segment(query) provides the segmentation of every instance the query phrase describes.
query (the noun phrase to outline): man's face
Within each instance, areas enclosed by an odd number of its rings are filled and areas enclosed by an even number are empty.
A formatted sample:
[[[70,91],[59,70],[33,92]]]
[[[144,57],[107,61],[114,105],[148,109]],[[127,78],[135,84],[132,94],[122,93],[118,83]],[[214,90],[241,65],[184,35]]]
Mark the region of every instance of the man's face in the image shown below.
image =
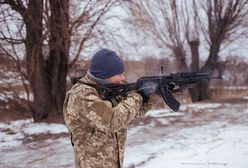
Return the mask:
[[[125,76],[123,72],[122,74],[118,74],[111,77],[104,79],[107,81],[111,83],[118,84],[123,84],[125,81]]]

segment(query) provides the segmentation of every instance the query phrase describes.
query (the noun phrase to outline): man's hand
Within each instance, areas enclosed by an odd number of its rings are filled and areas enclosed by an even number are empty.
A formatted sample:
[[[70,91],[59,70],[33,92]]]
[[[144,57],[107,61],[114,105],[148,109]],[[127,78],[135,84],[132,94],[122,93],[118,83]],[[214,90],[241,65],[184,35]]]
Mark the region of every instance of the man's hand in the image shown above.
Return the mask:
[[[146,92],[145,90],[141,90],[141,91],[136,92],[138,93],[142,96],[143,102],[143,104],[148,102],[149,100],[149,95],[151,94],[147,93]]]

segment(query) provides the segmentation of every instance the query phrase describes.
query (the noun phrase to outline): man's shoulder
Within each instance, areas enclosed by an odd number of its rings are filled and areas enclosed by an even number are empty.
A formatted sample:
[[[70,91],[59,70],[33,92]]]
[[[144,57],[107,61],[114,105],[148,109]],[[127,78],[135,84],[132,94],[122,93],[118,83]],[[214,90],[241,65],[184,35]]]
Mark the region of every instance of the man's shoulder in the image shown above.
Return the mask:
[[[96,94],[97,92],[97,90],[93,87],[86,84],[78,83],[77,83],[73,85],[72,88],[67,91],[67,95],[70,94],[82,94],[80,95],[84,94],[82,95],[93,93],[91,94]]]
[[[97,97],[97,93],[98,94],[95,88],[88,86],[84,84],[81,84],[77,83],[73,85],[71,89],[66,92],[66,95],[64,105],[65,105],[64,108],[72,110],[79,109],[84,106],[85,105],[83,105],[88,97]],[[69,113],[71,112],[66,112]]]

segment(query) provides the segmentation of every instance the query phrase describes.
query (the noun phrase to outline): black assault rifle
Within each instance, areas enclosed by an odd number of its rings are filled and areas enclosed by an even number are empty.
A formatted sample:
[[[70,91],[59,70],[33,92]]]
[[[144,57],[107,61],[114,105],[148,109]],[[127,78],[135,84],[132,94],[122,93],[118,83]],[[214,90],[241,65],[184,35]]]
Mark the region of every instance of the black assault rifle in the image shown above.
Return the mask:
[[[115,84],[92,85],[90,85],[94,87],[102,90],[104,95],[105,99],[110,99],[119,95],[125,96],[128,92],[133,91],[135,91],[141,94],[144,99],[144,95],[148,97],[151,93],[155,93],[160,94],[164,101],[172,110],[176,111],[180,108],[180,103],[173,97],[172,93],[179,92],[191,87],[199,82],[204,81],[209,81],[212,79],[222,79],[222,75],[216,76],[210,76],[210,75],[206,73],[186,72],[180,72],[178,73],[173,73],[169,75],[147,76],[141,77],[137,80],[138,81],[133,83]],[[79,80],[81,77],[75,77],[77,78],[72,78],[72,83],[74,84],[78,82],[81,83]]]

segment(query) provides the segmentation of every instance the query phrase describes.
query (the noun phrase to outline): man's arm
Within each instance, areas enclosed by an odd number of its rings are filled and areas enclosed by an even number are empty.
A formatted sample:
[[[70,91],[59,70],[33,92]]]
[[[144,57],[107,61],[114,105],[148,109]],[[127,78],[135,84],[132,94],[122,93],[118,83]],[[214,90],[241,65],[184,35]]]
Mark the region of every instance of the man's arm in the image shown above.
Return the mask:
[[[137,93],[131,93],[122,101],[116,106],[112,108],[112,104],[108,101],[103,100],[99,98],[96,94],[92,92],[84,93],[79,92],[74,95],[70,95],[68,102],[67,111],[68,114],[75,114],[75,113],[79,114],[79,119],[87,123],[91,126],[101,131],[108,132],[116,132],[121,129],[126,127],[129,122],[138,115],[141,109],[142,103],[142,97]]]

